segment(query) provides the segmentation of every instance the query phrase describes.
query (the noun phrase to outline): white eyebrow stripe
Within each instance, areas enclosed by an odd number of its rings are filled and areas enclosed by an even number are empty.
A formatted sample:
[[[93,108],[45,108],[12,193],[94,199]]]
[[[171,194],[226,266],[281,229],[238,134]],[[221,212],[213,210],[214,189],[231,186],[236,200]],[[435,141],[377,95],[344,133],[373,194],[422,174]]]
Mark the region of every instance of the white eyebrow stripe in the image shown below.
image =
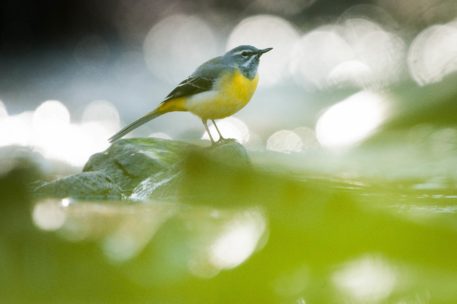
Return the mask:
[[[243,53],[244,52],[248,52],[249,54],[249,56],[254,55],[254,52],[249,50],[241,50],[232,54],[235,55],[239,55]]]

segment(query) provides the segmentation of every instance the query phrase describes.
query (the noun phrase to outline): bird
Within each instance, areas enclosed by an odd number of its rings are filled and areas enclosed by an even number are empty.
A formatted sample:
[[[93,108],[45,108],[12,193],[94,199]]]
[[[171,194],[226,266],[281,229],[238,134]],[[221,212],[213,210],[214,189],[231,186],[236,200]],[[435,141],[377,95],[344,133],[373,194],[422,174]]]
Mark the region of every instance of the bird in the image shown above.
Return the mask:
[[[243,108],[250,100],[256,90],[259,78],[257,72],[261,56],[274,48],[259,49],[250,45],[240,45],[228,51],[223,55],[210,59],[199,66],[191,75],[176,86],[154,110],[134,121],[108,139],[112,143],[128,133],[153,119],[166,113],[177,111],[189,111],[200,118],[210,139],[212,144],[216,143],[208,128],[208,119],[212,122],[219,136],[219,141],[225,140],[214,120],[231,116]]]

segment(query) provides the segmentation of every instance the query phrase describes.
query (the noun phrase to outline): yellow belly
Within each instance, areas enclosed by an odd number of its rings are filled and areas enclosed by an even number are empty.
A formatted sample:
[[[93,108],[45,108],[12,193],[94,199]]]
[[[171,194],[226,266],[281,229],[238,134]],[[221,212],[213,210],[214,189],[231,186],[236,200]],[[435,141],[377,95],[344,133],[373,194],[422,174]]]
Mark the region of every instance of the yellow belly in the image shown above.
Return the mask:
[[[194,95],[186,100],[186,106],[187,110],[204,119],[220,119],[234,114],[244,107],[250,100],[256,89],[258,81],[258,76],[251,80],[247,78],[238,71],[235,72],[222,78],[215,86],[214,90]]]

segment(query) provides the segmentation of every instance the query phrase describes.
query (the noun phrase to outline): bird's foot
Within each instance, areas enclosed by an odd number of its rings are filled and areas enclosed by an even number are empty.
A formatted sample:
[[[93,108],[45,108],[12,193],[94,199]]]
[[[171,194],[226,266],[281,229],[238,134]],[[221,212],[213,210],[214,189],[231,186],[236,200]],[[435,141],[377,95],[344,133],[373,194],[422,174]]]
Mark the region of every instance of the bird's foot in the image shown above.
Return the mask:
[[[235,142],[236,140],[232,138],[228,138],[220,137],[218,141],[214,144],[216,144],[218,145],[227,143],[231,142]]]

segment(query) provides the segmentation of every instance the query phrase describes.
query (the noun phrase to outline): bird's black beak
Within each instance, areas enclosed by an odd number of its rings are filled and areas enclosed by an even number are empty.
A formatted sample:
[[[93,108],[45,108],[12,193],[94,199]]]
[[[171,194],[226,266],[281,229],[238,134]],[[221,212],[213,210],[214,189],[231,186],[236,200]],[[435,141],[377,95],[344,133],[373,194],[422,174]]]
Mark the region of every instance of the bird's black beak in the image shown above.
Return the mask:
[[[258,51],[259,56],[263,55],[263,54],[268,52],[272,50],[274,48],[264,48],[266,49],[262,49]]]

